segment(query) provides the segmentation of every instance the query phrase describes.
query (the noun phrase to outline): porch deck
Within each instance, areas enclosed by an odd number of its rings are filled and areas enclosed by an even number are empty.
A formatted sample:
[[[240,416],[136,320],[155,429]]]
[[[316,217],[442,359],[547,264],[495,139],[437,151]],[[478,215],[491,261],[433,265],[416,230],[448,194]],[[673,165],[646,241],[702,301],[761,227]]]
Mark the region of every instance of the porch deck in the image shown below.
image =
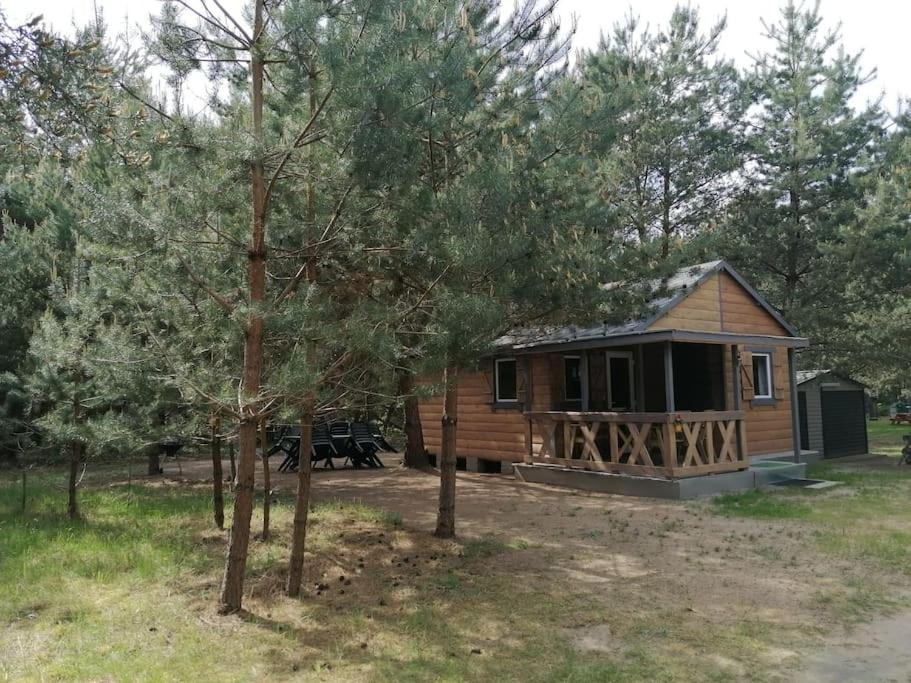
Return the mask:
[[[533,411],[524,413],[527,423],[525,464],[558,465],[566,468],[674,479],[744,470],[749,468],[743,410],[729,411],[670,412],[650,413],[602,412]]]

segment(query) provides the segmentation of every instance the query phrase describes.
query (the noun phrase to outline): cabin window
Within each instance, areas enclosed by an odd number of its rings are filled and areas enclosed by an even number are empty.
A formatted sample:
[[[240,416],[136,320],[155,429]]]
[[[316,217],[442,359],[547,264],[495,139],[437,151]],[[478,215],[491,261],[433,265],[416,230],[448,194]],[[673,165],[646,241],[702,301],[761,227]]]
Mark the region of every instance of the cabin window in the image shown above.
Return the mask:
[[[497,359],[495,363],[495,398],[496,402],[517,402],[518,398],[517,391],[517,364],[515,359]]]
[[[752,364],[754,395],[755,399],[772,399],[772,370],[771,353],[752,353]]]
[[[581,356],[564,356],[564,385],[565,393],[564,397],[566,401],[581,401],[582,395]]]

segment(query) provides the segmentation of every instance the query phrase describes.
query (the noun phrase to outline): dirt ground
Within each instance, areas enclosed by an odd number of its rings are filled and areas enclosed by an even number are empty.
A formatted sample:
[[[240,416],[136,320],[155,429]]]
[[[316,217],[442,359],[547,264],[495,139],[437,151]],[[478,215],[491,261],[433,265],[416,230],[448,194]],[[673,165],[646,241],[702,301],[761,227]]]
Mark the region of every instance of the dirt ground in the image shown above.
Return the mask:
[[[767,680],[908,680],[911,665],[900,638],[908,633],[911,616],[904,614],[875,621],[855,639],[847,638],[845,627],[870,617],[851,612],[865,585],[894,585],[893,577],[872,575],[870,567],[832,558],[815,550],[807,527],[789,520],[735,518],[713,514],[708,501],[676,502],[588,493],[522,483],[501,475],[458,474],[457,529],[461,538],[493,539],[524,550],[506,569],[526,585],[557,581],[602,599],[607,608],[594,623],[590,615],[567,631],[578,651],[613,652],[628,646],[631,623],[647,639],[654,633],[664,634],[664,646],[690,656],[703,647],[717,669],[738,680],[752,680],[751,665]],[[313,481],[314,500],[355,500],[401,515],[405,529],[430,532],[434,528],[438,479],[434,474],[405,470],[390,460],[384,470],[315,470]],[[182,463],[184,479],[208,479],[211,464],[201,460]],[[291,493],[296,485],[296,475],[272,473],[273,489]],[[687,632],[686,642],[674,643],[673,634]],[[172,464],[166,474],[177,475]],[[614,638],[620,630],[628,637]]]
[[[904,682],[911,681],[911,653],[908,648],[908,638],[911,633],[911,612],[904,612],[900,614],[876,619],[855,629],[841,638],[832,639],[825,647],[811,654],[807,660],[808,666],[796,676],[795,683],[822,683],[832,681],[887,681]]]

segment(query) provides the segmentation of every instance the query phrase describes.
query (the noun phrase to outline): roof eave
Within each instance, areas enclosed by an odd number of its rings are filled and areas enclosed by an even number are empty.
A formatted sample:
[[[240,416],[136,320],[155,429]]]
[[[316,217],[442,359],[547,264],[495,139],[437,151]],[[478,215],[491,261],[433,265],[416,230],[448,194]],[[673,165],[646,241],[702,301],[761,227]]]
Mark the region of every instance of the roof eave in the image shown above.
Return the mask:
[[[508,353],[516,355],[554,351],[564,351],[666,342],[725,344],[747,344],[755,346],[766,345],[794,348],[805,348],[809,346],[809,339],[799,337],[718,332],[702,332],[683,330],[646,330],[610,336],[534,344],[515,345],[511,347],[498,350],[497,355]]]

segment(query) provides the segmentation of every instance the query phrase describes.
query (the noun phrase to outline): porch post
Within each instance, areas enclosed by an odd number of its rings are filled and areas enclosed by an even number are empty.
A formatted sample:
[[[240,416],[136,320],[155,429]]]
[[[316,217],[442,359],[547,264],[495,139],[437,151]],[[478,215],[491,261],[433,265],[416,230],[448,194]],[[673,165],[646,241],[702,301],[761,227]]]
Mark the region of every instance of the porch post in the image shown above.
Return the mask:
[[[532,419],[526,415],[526,432],[525,436],[526,444],[526,453],[524,457],[525,464],[533,464],[533,428]]]
[[[636,398],[635,402],[636,408],[639,412],[645,412],[645,384],[644,380],[643,345],[640,344],[635,347],[635,365],[634,370],[636,377]]]
[[[739,347],[735,344],[731,344],[731,351],[732,384],[733,398],[733,409],[736,411],[742,411],[741,371]],[[736,431],[736,440],[738,460],[748,461],[748,456],[745,452],[745,421],[742,419],[738,421]]]
[[[674,380],[673,371],[672,341],[668,341],[664,343],[664,368],[665,384],[666,412],[671,413],[675,412]]]
[[[581,395],[581,411],[587,411],[590,409],[590,392],[589,381],[588,358],[588,351],[583,351],[580,360],[580,373]]]
[[[789,378],[790,399],[792,423],[792,439],[794,455],[794,462],[799,464],[801,452],[800,437],[799,406],[796,376],[795,349],[789,347],[787,351]]]
[[[742,395],[740,383],[740,357],[737,344],[731,344],[732,389],[733,395],[733,408],[736,412],[742,410]]]

